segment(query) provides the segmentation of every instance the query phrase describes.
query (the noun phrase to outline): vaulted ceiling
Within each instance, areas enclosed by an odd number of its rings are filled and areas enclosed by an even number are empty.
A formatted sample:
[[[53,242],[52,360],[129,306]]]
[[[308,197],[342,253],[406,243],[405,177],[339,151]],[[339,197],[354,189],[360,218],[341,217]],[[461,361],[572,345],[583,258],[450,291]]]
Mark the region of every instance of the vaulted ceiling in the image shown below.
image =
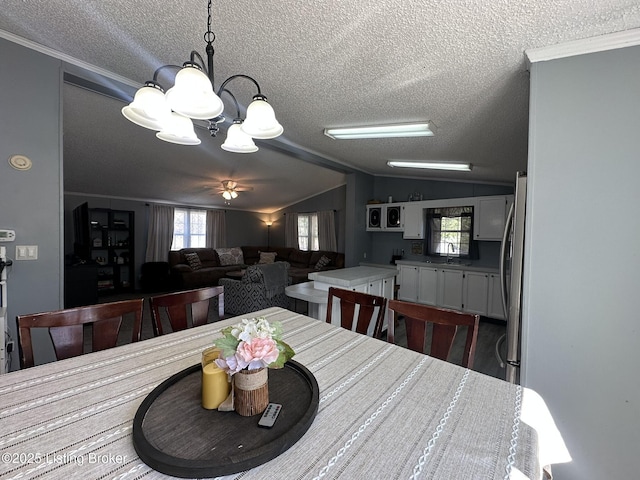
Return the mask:
[[[230,207],[270,212],[345,183],[345,174],[357,170],[374,175],[500,183],[511,183],[516,171],[526,169],[528,124],[528,74],[523,52],[531,49],[640,27],[640,4],[635,0],[537,0],[533,2],[430,0],[271,1],[227,0],[212,3],[212,29],[215,33],[215,87],[232,74],[243,73],[256,78],[285,130],[278,139],[259,142],[260,151],[252,154],[232,154],[219,149],[225,132],[213,139],[203,127],[196,130],[203,143],[195,147],[171,145],[156,139],[153,132],[128,122],[120,113],[125,101],[68,84],[64,88],[64,166],[66,191],[191,205],[224,206],[219,183],[228,178],[252,189],[231,201]],[[0,36],[51,52],[71,63],[78,62],[128,86],[125,97],[153,76],[154,69],[164,64],[182,64],[194,49],[204,55],[207,3],[203,0],[109,0],[62,0],[43,2],[4,0],[0,14]],[[369,125],[430,119],[437,126],[434,137],[339,141],[323,135],[323,128],[361,124]],[[398,171],[385,165],[389,159],[463,161],[473,163],[472,172]],[[245,107],[256,92],[249,82],[234,81],[229,87]],[[234,111],[229,104],[226,111],[231,119]]]

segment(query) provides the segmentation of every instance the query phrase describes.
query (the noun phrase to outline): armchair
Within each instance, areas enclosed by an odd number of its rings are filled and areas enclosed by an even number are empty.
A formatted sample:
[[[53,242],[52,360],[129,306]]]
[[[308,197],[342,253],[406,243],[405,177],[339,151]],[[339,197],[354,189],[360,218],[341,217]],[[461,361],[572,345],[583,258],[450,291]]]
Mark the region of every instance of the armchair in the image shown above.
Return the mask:
[[[230,315],[241,315],[265,308],[277,306],[287,308],[290,301],[285,292],[285,287],[289,285],[289,262],[276,262],[271,264],[260,264],[247,267],[241,279],[221,278],[218,283],[224,287],[225,297],[225,314]]]

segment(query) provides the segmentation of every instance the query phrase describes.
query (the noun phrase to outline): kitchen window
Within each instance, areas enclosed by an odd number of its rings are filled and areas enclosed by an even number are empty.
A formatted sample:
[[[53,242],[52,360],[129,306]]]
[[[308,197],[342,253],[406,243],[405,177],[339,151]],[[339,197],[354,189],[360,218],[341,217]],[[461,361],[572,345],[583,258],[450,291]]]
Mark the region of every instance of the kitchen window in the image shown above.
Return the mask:
[[[448,207],[427,209],[427,234],[426,238],[427,248],[427,255],[455,257],[462,258],[470,258],[472,250],[473,214],[473,206],[465,207]]]
[[[177,208],[174,211],[174,227],[173,240],[171,250],[177,250],[189,247],[193,248],[206,246],[206,211],[202,210],[183,209]]]

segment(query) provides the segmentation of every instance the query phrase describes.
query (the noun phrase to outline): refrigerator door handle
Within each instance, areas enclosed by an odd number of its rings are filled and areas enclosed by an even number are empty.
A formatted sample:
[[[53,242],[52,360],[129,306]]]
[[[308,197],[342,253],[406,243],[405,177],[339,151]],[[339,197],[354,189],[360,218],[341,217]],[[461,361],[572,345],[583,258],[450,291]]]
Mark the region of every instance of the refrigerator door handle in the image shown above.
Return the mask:
[[[505,368],[506,364],[500,352],[501,349],[506,340],[506,333],[505,333],[497,340],[495,348],[495,355],[497,360],[500,367],[501,368]]]
[[[507,260],[506,257],[506,253],[510,233],[511,233],[514,215],[515,201],[510,207],[505,224],[501,246],[500,263],[500,273],[502,297],[503,312],[506,318],[508,314],[507,284],[506,265]]]

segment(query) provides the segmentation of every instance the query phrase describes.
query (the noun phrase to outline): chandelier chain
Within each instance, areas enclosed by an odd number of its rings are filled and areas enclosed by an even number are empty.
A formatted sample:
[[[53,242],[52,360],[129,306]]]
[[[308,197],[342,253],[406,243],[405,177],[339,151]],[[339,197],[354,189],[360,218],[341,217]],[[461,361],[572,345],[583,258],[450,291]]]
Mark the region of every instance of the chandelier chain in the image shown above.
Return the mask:
[[[211,13],[212,7],[212,0],[208,0],[208,7],[207,26],[207,30],[204,35],[204,39],[207,44],[210,45],[215,41],[215,34],[211,29],[212,17]]]

